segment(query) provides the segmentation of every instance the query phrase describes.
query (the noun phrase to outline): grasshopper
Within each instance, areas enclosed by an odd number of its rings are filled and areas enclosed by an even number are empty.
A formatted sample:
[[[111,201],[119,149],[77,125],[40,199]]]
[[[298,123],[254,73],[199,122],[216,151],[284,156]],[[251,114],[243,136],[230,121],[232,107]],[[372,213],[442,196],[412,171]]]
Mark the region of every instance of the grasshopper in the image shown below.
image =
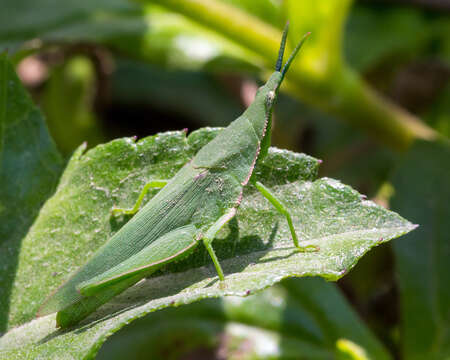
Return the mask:
[[[204,147],[168,181],[162,180],[153,180],[144,187],[133,209],[113,209],[114,213],[136,214],[94,254],[92,258],[52,295],[47,299],[38,312],[38,316],[57,312],[57,326],[66,327],[77,323],[115,296],[168,263],[179,260],[189,255],[200,242],[204,244],[216,269],[220,281],[224,280],[224,273],[212,246],[213,239],[220,229],[234,217],[242,199],[244,188],[250,181],[287,220],[295,248],[299,251],[318,251],[317,247],[311,245],[302,247],[296,234],[290,213],[271,191],[251,176],[256,163],[266,156],[271,140],[271,120],[272,110],[280,86],[291,64],[309,33],[303,37],[283,67],[283,57],[288,30],[286,25],[282,37],[275,71],[264,86],[260,87],[253,102],[240,117],[235,120]],[[139,211],[140,206],[146,192],[153,187],[160,187],[160,191]]]

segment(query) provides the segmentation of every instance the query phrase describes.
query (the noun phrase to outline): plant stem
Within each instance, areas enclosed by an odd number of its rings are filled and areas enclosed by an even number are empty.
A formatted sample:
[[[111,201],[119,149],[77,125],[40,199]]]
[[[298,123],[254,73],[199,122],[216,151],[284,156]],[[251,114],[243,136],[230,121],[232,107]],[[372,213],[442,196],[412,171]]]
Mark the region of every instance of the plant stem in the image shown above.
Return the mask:
[[[437,137],[435,131],[416,117],[374,91],[370,86],[348,67],[343,67],[341,75],[330,80],[325,79],[315,82],[310,81],[306,82],[308,78],[303,75],[299,68],[295,66],[296,71],[292,71],[291,76],[286,83],[286,87],[289,93],[308,103],[313,105],[331,114],[364,131],[372,138],[387,145],[393,149],[401,151],[407,150],[415,139],[433,139]]]

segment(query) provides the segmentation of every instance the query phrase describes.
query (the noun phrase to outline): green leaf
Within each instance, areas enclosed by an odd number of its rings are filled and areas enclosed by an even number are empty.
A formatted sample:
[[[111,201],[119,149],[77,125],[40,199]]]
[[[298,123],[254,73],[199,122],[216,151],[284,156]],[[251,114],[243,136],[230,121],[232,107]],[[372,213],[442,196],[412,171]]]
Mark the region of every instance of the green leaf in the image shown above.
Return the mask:
[[[97,359],[138,359],[140,354],[146,353],[147,358],[184,358],[197,353],[218,354],[223,358],[232,359],[238,357],[242,359],[262,358],[329,359],[390,359],[390,356],[355,313],[335,285],[327,283],[319,278],[284,280],[280,286],[273,287],[262,292],[245,298],[237,297],[228,297],[218,300],[209,299],[175,309],[171,308],[151,314],[123,329],[109,339],[100,350]],[[358,352],[365,354],[359,357],[354,354]]]
[[[318,275],[330,280],[337,280],[353,267],[361,256],[374,246],[410,231],[415,226],[399,216],[363,199],[357,192],[335,180],[324,178],[315,181],[319,162],[308,156],[271,148],[268,158],[256,170],[260,179],[279,195],[291,210],[297,230],[302,240],[317,243],[321,250],[316,253],[294,253],[287,223],[260,194],[248,187],[236,218],[213,243],[226,275],[225,286],[219,286],[214,269],[204,249],[200,247],[192,256],[181,262],[167,267],[165,271],[131,288],[85,320],[76,328],[67,331],[55,330],[54,315],[38,319],[11,331],[0,340],[0,348],[6,349],[5,356],[21,356],[26,353],[36,355],[50,353],[57,358],[60,350],[77,358],[95,352],[107,336],[133,319],[164,307],[190,303],[201,299],[229,295],[245,296],[270,286],[288,277]],[[9,327],[15,326],[31,320],[45,297],[59,285],[123,224],[110,217],[111,206],[131,207],[144,183],[152,178],[170,178],[202,146],[220,130],[206,128],[192,133],[187,139],[184,132],[169,132],[146,138],[136,143],[131,138],[119,139],[97,147],[83,154],[83,146],[76,151],[65,170],[55,194],[43,207],[31,230],[23,240],[17,272],[10,302]]]
[[[447,163],[450,156],[450,145],[448,140],[432,143],[418,142],[406,155],[393,176],[393,183],[396,192],[392,200],[392,208],[403,213],[420,224],[419,229],[400,241],[394,243],[397,269],[401,294],[402,324],[402,348],[405,359],[448,359],[450,355],[450,278],[450,249],[449,242],[450,224],[449,220],[450,212],[449,200],[450,196],[450,168]]]
[[[124,0],[102,0],[94,2],[87,1],[69,0],[62,5],[51,0],[44,0],[37,2],[26,0],[19,0],[13,4],[5,1],[2,5],[3,10],[0,14],[0,49],[19,50],[25,43],[38,38],[37,44],[28,44],[32,47],[40,46],[39,41],[51,42],[56,41],[70,42],[83,40],[88,41],[99,41],[108,39],[119,34],[135,34],[141,32],[145,29],[145,24],[141,18],[133,16],[141,12],[139,8]]]
[[[6,329],[10,304],[9,300],[19,259],[18,258],[22,241],[43,203],[53,192],[62,170],[62,160],[53,142],[48,133],[40,112],[33,103],[22,86],[5,54],[0,54],[0,265],[0,332]]]

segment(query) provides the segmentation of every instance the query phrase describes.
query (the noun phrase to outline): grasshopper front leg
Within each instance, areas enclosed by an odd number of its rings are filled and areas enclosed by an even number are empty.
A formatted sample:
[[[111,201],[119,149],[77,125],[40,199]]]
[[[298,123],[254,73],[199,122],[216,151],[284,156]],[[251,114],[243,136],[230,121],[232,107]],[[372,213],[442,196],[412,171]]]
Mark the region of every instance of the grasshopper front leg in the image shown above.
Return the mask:
[[[256,180],[255,185],[256,187],[261,193],[281,214],[285,216],[289,226],[291,234],[294,244],[298,251],[306,252],[309,251],[318,251],[319,247],[314,245],[300,246],[298,238],[294,228],[292,218],[288,210],[284,204],[277,198],[277,196],[261,183]]]
[[[153,180],[149,182],[143,187],[143,188],[133,208],[129,209],[125,209],[113,207],[111,211],[113,215],[123,214],[128,215],[134,215],[135,213],[139,211],[142,202],[144,198],[148,191],[152,188],[163,188],[168,182],[168,180]]]

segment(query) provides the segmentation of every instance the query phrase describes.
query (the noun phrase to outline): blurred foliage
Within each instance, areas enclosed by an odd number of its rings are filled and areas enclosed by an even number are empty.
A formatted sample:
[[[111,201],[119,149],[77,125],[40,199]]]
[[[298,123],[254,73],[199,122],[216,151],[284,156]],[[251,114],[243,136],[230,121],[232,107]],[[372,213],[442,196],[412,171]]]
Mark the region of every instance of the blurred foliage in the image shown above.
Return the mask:
[[[290,44],[294,43],[307,31],[313,31],[308,47],[304,48],[303,55],[292,67],[285,85],[286,91],[366,132],[372,137],[395,148],[404,149],[416,138],[432,138],[436,136],[432,130],[419,120],[375,94],[359,76],[346,63],[341,51],[344,25],[351,2],[334,0],[321,3],[290,1],[276,2],[262,0],[255,17],[250,11],[255,6],[251,0],[230,3],[217,0],[165,0],[141,1],[142,7],[134,7],[128,2],[117,0],[107,5],[103,2],[92,4],[82,0],[70,4],[59,14],[49,0],[37,3],[29,0],[19,0],[11,11],[21,13],[16,9],[25,8],[33,14],[33,7],[39,6],[39,14],[48,11],[56,16],[52,18],[46,16],[30,25],[25,15],[15,26],[5,25],[0,26],[0,48],[9,46],[16,50],[38,48],[56,42],[97,41],[132,56],[174,68],[216,71],[226,69],[271,72],[277,55],[281,29],[273,25],[275,9],[278,14],[276,18],[290,19],[293,30],[290,36]],[[35,33],[39,34],[39,41],[27,42],[23,48],[21,42],[32,40]],[[15,57],[22,57],[19,50]]]
[[[104,141],[97,117],[93,110],[93,103],[96,90],[96,83],[95,68],[89,59],[81,56],[76,56],[71,58],[63,64],[53,68],[42,95],[42,109],[46,114],[46,118],[52,137],[57,141],[57,145],[60,151],[65,155],[69,155],[80,143],[84,141],[88,142],[91,147]]]
[[[100,351],[97,359],[121,359],[125,357],[131,360],[151,358],[156,359],[198,358],[203,359],[252,359],[269,358],[361,360],[372,359],[392,359],[388,353],[356,315],[335,285],[327,283],[320,279],[288,279],[279,286],[272,288],[262,293],[244,298],[228,297],[221,300],[209,300],[175,309],[164,310],[137,321],[120,331],[106,342]]]
[[[381,65],[386,64],[393,69],[416,58],[423,56],[439,57],[450,65],[450,39],[446,35],[450,30],[450,22],[447,14],[429,13],[414,7],[377,5],[373,4],[372,6],[362,5],[356,5],[352,10],[347,21],[344,44],[346,55],[350,65],[361,72],[366,73],[375,69]]]
[[[401,326],[403,336],[401,346],[404,359],[447,359],[450,355],[450,289],[448,285],[450,281],[449,261],[450,253],[450,223],[448,219],[450,212],[450,168],[449,163],[450,151],[449,140],[438,142],[418,142],[399,163],[392,177],[392,182],[396,190],[392,200],[392,208],[404,214],[421,225],[416,232],[395,243],[394,247],[397,273],[401,298]]]
[[[448,138],[450,137],[450,82],[447,85],[437,97],[427,110],[424,116],[425,118],[439,133]]]
[[[441,202],[446,193],[446,180],[448,143],[414,145],[402,155],[379,141],[389,132],[389,144],[403,148],[425,129],[420,126],[408,131],[393,127],[395,117],[405,119],[382,100],[383,113],[366,105],[365,98],[350,90],[363,79],[373,88],[411,112],[443,137],[449,137],[450,18],[447,11],[393,1],[323,2],[268,0],[221,0],[227,5],[239,8],[229,23],[244,24],[235,32],[217,24],[214,17],[204,18],[173,8],[177,1],[147,1],[143,7],[123,0],[92,2],[81,0],[66,2],[61,6],[54,0],[6,2],[0,15],[0,48],[7,48],[17,62],[31,53],[49,67],[49,76],[39,85],[30,87],[49,119],[49,127],[60,149],[67,154],[88,138],[89,145],[125,135],[145,136],[169,129],[196,128],[206,125],[225,125],[246,107],[254,89],[273,68],[280,31],[288,17],[291,21],[290,46],[304,32],[313,30],[312,37],[288,84],[276,107],[273,140],[277,146],[307,153],[323,160],[321,174],[339,179],[421,225],[418,231],[397,243],[394,253],[385,245],[367,254],[339,284],[355,310],[397,359],[440,359],[450,356],[446,330],[450,321],[443,308],[445,292],[440,274],[448,274],[448,241],[438,219],[449,217],[448,207]],[[189,323],[199,334],[199,346],[222,349],[226,320],[206,324],[203,319]],[[167,322],[168,334],[181,324],[176,314],[180,309],[147,316],[147,329],[153,329],[152,321]],[[81,57],[91,69],[80,78],[70,71],[71,59]],[[124,332],[116,337],[116,350],[146,335]],[[193,350],[184,358],[220,358],[220,353]],[[169,349],[184,341],[187,330],[178,332],[175,345],[168,340]],[[376,129],[370,126],[375,112],[384,119]],[[94,50],[87,53],[79,51],[79,44],[92,43]],[[382,191],[390,181],[394,192],[392,205],[389,193]],[[89,119],[87,128],[76,124],[81,119]],[[51,55],[55,53],[64,60],[55,62]],[[68,101],[64,94],[72,94],[74,101]],[[340,346],[347,349],[353,347],[341,342]],[[142,355],[149,349],[142,345]]]
[[[165,112],[172,118],[181,118],[193,123],[195,128],[202,126],[226,126],[233,119],[238,117],[244,109],[238,97],[234,97],[225,89],[219,79],[207,73],[178,70],[169,72],[163,71],[158,67],[134,61],[119,59],[111,81],[111,101],[130,107],[149,104],[152,110],[160,112],[163,117]],[[153,126],[146,123],[143,127],[144,131]],[[178,130],[182,125],[182,121],[179,121]],[[167,126],[158,130],[167,130]],[[162,118],[157,122],[163,122]]]
[[[63,161],[53,141],[49,135],[40,110],[36,107],[19,81],[13,67],[9,62],[5,54],[0,54],[0,206],[0,253],[3,259],[8,259],[0,262],[0,333],[6,330],[8,313],[10,306],[9,302],[15,276],[22,239],[37,216],[42,205],[45,201],[54,191],[63,168]]]

